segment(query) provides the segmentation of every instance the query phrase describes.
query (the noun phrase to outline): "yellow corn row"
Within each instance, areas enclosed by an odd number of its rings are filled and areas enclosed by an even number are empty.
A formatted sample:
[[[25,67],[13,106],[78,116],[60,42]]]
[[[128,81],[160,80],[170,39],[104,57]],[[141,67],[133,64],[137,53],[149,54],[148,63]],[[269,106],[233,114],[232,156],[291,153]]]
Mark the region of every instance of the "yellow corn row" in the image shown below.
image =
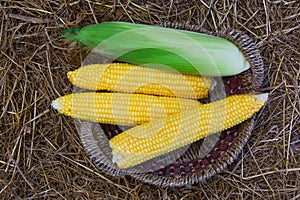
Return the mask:
[[[207,98],[209,89],[211,86],[211,78],[202,77],[197,75],[183,75],[179,73],[171,72],[124,63],[112,63],[110,64],[95,64],[84,66],[72,72],[68,72],[68,77],[72,84],[82,88],[93,90],[103,90],[127,93],[135,93],[156,95],[163,96],[187,98],[197,99],[202,98]]]
[[[164,118],[168,115],[181,112],[186,109],[196,108],[201,104],[196,100],[167,97],[162,97],[139,94],[113,93],[99,93],[89,92],[87,93],[77,93],[69,94],[59,98],[52,102],[52,106],[61,113],[71,117],[96,122],[129,126],[140,124],[151,121],[153,119],[157,119]]]
[[[156,157],[167,153],[192,143],[211,134],[230,128],[240,123],[249,118],[263,106],[267,98],[267,94],[257,95],[243,94],[245,95],[236,95],[211,103],[201,105],[194,109],[190,109],[180,113],[167,116],[166,120],[158,120],[143,124],[128,130],[114,137],[109,143],[112,149],[113,161],[117,164],[119,168],[128,168],[139,164]]]

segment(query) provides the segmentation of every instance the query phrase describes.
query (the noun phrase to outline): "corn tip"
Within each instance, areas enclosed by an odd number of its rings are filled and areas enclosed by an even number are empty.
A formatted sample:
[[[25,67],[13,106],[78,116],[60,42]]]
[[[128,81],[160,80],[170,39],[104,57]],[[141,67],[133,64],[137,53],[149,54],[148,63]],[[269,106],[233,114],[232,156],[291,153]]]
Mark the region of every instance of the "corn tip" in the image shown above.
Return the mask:
[[[264,93],[260,94],[256,95],[256,96],[258,99],[259,100],[265,103],[267,101],[268,97],[268,93]]]
[[[112,160],[112,162],[117,164],[118,163],[123,159],[121,158],[123,158],[121,154],[115,154],[117,155],[113,155]]]
[[[74,76],[75,72],[73,71],[71,71],[67,73],[67,76],[71,83],[75,82],[74,81]]]
[[[63,109],[62,108],[62,103],[56,100],[55,100],[53,101],[52,101],[51,105],[54,109],[59,110]]]
[[[213,77],[209,80],[211,80],[211,84],[209,89],[210,91],[214,89],[217,85],[217,82]]]

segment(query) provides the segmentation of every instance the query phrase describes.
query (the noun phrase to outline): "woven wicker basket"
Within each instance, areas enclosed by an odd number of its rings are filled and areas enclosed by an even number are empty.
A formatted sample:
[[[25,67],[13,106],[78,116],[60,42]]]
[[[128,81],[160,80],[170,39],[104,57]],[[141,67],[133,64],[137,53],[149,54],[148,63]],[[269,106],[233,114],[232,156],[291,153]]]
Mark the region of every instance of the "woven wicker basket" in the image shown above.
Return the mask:
[[[76,120],[79,134],[83,145],[88,155],[96,166],[106,173],[115,176],[123,176],[127,175],[151,184],[165,186],[179,186],[197,183],[209,178],[217,173],[221,171],[234,161],[240,153],[243,147],[248,140],[251,134],[256,116],[255,114],[253,117],[245,122],[217,135],[217,141],[212,149],[204,155],[199,150],[203,144],[203,140],[194,143],[185,149],[177,151],[166,156],[170,158],[177,153],[181,153],[172,164],[165,165],[160,167],[159,159],[152,160],[152,165],[157,165],[155,170],[146,170],[140,171],[136,168],[135,170],[120,170],[116,165],[111,162],[111,150],[108,144],[110,138],[123,131],[118,126],[112,125],[107,125]],[[227,77],[222,79],[223,83],[221,87],[225,88],[226,95],[255,92],[261,85],[263,78],[263,63],[259,52],[256,46],[248,36],[237,30],[229,30],[219,33],[212,33],[197,26],[174,23],[164,23],[159,26],[186,30],[209,34],[225,38],[236,44],[244,54],[252,67],[238,76]],[[219,87],[215,87],[215,93]],[[102,62],[107,62],[107,60],[102,60]]]

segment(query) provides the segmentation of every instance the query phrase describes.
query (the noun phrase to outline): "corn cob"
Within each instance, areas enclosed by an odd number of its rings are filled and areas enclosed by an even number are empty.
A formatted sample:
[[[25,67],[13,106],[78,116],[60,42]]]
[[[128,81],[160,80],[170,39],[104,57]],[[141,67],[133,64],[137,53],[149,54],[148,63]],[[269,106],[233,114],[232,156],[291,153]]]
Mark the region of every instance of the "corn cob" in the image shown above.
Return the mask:
[[[136,93],[156,95],[164,96],[199,99],[200,98],[207,98],[209,89],[211,85],[211,79],[195,75],[184,75],[177,73],[172,73],[167,71],[132,65],[125,63],[113,63],[109,64],[95,64],[84,66],[74,71],[68,73],[68,77],[72,84],[82,88],[93,90],[103,90],[120,92],[131,93]]]
[[[100,93],[88,92],[86,93],[75,93],[66,95],[57,99],[52,102],[52,106],[61,113],[71,117],[96,122],[129,126],[140,124],[151,121],[153,119],[159,119],[164,118],[168,115],[179,112],[185,109],[194,108],[198,107],[200,103],[194,100],[166,97],[162,97],[138,94],[112,93]]]
[[[85,27],[80,30],[72,28],[64,31],[64,36],[69,40],[75,40],[87,46],[95,47],[94,52],[99,55],[130,63],[163,69],[172,69],[172,71],[177,71],[181,73],[195,74],[209,76],[227,76],[234,75],[246,70],[251,66],[241,51],[232,43],[226,39],[209,35],[188,31],[153,26],[120,22],[105,22],[98,24],[90,25]]]
[[[184,112],[167,116],[166,121],[161,120],[157,120],[146,123],[128,130],[114,137],[109,143],[112,149],[113,161],[117,164],[119,168],[128,168],[139,164],[158,156],[160,156],[196,141],[209,135],[232,127],[240,123],[249,118],[263,106],[268,94],[256,95],[243,94],[245,95],[238,95],[230,96],[226,98],[212,103],[204,104],[195,109],[186,110]]]

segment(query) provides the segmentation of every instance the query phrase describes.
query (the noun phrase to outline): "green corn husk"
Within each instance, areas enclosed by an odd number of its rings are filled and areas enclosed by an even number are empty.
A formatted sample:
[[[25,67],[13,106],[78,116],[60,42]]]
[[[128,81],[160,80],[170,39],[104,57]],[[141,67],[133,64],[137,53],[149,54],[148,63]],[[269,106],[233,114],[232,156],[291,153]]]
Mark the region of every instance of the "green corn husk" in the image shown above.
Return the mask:
[[[228,76],[238,74],[250,68],[250,64],[240,50],[231,42],[223,38],[199,33],[182,30],[121,22],[105,22],[98,24],[90,25],[80,29],[69,29],[64,32],[65,38],[69,40],[75,40],[83,44],[91,47],[95,47],[94,51],[99,55],[107,57],[116,60],[145,66],[191,74],[200,74],[206,76]]]

